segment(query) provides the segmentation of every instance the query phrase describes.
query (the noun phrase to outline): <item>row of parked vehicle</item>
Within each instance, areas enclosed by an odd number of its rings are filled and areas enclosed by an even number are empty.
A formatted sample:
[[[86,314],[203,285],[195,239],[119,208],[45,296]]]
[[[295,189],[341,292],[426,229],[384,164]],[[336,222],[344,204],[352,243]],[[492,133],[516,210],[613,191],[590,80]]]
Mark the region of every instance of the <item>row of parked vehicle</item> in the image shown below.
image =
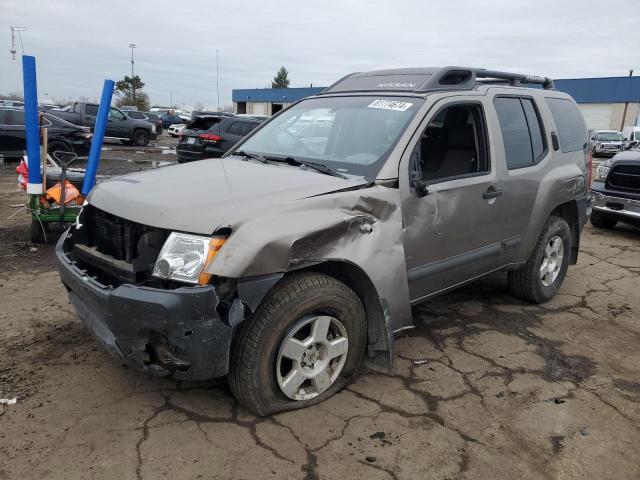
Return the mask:
[[[117,139],[125,145],[146,146],[166,129],[171,136],[180,137],[178,148],[178,159],[179,163],[206,158],[219,157],[262,122],[267,116],[234,115],[229,113],[205,112],[196,111],[191,112],[188,119],[171,110],[148,111],[138,111],[131,107],[116,108],[110,107],[105,138]],[[48,148],[50,152],[59,150],[72,151],[81,156],[88,154],[98,112],[99,104],[86,102],[77,102],[65,107],[46,105],[41,106],[43,125],[48,128]],[[22,156],[26,147],[24,108],[22,102],[12,101],[4,101],[0,106],[0,154],[7,158],[18,158]]]

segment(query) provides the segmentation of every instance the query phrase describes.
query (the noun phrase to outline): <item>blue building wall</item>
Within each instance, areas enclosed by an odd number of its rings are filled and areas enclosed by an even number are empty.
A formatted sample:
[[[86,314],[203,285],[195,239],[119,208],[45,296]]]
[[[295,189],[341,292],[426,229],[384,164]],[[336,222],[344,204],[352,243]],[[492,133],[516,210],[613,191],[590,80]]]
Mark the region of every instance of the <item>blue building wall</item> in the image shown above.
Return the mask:
[[[608,77],[596,78],[562,79],[554,80],[556,89],[568,93],[579,103],[609,103],[640,102],[640,76],[634,77]],[[307,88],[266,89],[233,89],[232,94],[232,102],[271,102],[275,103],[288,102],[294,102],[300,99],[321,92],[325,87],[311,87]]]
[[[579,103],[611,103],[640,102],[640,76],[638,77],[612,77],[592,78],[570,79],[562,79],[554,80],[556,89],[568,93]]]

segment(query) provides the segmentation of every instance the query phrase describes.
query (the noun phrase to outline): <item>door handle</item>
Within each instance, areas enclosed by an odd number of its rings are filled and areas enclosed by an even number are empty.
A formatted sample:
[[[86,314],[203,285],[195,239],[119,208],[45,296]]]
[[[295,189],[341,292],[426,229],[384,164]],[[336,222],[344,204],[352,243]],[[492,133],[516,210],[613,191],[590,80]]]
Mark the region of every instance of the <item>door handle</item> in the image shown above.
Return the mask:
[[[502,195],[504,191],[495,189],[491,186],[490,189],[483,193],[482,198],[485,199],[489,199],[496,198]]]

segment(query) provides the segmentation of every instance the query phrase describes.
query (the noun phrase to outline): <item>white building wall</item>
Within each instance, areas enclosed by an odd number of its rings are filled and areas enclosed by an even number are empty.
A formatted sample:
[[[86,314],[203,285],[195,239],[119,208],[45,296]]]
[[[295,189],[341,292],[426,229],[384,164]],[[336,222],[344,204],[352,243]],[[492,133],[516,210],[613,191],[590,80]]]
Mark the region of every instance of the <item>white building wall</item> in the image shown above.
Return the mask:
[[[588,128],[591,129],[616,130],[621,130],[622,120],[625,103],[584,103],[578,105],[581,110]],[[640,112],[640,103],[629,103],[627,109],[624,125],[627,126],[634,125]]]

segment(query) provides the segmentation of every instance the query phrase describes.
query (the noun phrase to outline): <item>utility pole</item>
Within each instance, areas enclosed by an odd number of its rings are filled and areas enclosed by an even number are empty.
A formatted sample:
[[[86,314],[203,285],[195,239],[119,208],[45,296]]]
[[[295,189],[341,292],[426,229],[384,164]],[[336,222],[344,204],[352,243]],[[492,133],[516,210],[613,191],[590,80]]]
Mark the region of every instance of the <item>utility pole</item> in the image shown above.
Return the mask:
[[[135,86],[133,78],[134,78],[134,50],[136,47],[135,43],[130,43],[128,48],[131,48],[131,71],[132,99],[135,103]]]
[[[10,51],[12,55],[12,59],[15,60],[15,56],[17,52],[16,47],[16,42],[15,33],[17,32],[19,37],[21,48],[22,53],[24,56],[24,49],[21,36],[21,32],[26,31],[26,27],[17,27],[11,26],[10,29],[11,29],[12,39],[12,47]]]
[[[172,108],[173,108],[173,92],[171,89],[170,94],[170,103],[169,107]]]
[[[220,105],[219,86],[219,70],[218,55],[218,51],[216,48],[216,81],[217,101],[217,111],[220,112]]]
[[[623,112],[621,124],[620,129],[621,132],[624,129],[627,112],[628,106],[628,100],[625,104]],[[632,68],[629,72],[629,77],[632,77],[633,73],[633,69]]]

